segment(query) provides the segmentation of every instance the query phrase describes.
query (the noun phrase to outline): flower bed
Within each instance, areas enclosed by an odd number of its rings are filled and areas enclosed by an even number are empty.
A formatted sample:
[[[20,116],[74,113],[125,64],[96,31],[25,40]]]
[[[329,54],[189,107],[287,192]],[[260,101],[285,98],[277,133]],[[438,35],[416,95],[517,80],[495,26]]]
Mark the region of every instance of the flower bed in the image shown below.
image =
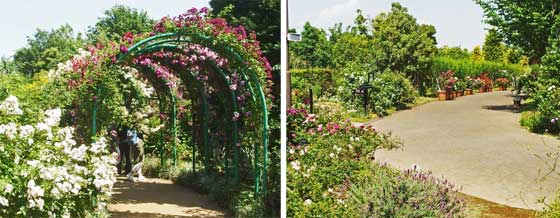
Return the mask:
[[[342,118],[339,114],[327,111],[320,111],[325,117],[306,113],[305,110],[290,109],[288,113],[288,131],[289,137],[287,177],[287,197],[288,217],[359,217],[363,216],[402,217],[410,217],[409,215],[443,216],[450,215],[454,217],[460,217],[463,210],[462,203],[456,196],[453,188],[444,180],[435,179],[428,174],[415,171],[410,171],[403,173],[379,164],[374,161],[374,154],[377,149],[391,149],[400,147],[401,143],[390,135],[378,132],[373,126],[352,126],[348,120],[341,122]],[[382,190],[389,190],[384,195]]]
[[[0,170],[0,217],[52,217],[56,216],[69,217],[82,217],[89,216],[98,217],[106,215],[106,204],[110,197],[113,184],[116,180],[115,156],[109,154],[105,138],[99,138],[94,143],[87,145],[83,144],[79,145],[74,139],[74,129],[70,127],[58,127],[61,114],[61,109],[46,110],[41,121],[33,124],[24,122],[19,118],[23,114],[16,97],[10,95],[0,106]]]

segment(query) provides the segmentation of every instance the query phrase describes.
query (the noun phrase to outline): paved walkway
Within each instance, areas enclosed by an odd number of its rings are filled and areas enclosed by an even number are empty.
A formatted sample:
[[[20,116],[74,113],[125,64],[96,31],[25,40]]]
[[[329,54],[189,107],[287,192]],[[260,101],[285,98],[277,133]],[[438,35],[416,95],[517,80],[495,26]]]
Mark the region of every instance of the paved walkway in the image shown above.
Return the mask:
[[[113,204],[108,205],[111,213],[112,217],[123,218],[145,218],[154,217],[158,218],[175,217],[224,217],[224,212],[204,196],[197,193],[191,190],[174,184],[170,180],[154,179],[148,179],[144,182],[138,182],[132,183],[120,178],[115,185],[113,195]]]
[[[386,151],[378,151],[376,155],[377,161],[386,161],[393,166],[402,169],[409,168],[415,163],[423,170],[431,170],[436,175],[446,177],[462,188],[462,192],[467,194],[514,207],[534,209],[543,207],[535,202],[542,197],[552,198],[560,186],[560,175],[553,173],[544,179],[546,172],[550,172],[550,165],[554,160],[546,157],[546,153],[555,153],[559,151],[560,141],[549,136],[542,136],[530,133],[519,125],[520,113],[513,112],[511,93],[504,91],[465,96],[452,101],[435,102],[397,113],[370,123],[383,131],[391,131],[405,142],[402,150]]]

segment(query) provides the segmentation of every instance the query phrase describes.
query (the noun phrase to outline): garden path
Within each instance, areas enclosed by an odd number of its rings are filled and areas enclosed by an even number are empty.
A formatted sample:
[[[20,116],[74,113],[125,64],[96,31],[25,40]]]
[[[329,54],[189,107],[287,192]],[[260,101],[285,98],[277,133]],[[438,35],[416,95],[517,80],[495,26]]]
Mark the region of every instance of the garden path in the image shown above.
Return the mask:
[[[224,212],[217,206],[208,200],[206,196],[197,193],[192,190],[173,184],[172,181],[160,179],[147,179],[143,182],[130,182],[123,179],[125,178],[119,178],[113,189],[113,203],[108,206],[111,213],[112,217],[123,218],[142,218],[155,217],[159,218],[170,217],[225,217]]]
[[[488,200],[514,207],[533,209],[539,209],[544,205],[536,203],[540,198],[552,199],[560,185],[559,170],[546,176],[550,171],[555,158],[547,157],[547,153],[557,153],[560,141],[552,137],[534,134],[522,128],[519,123],[520,114],[513,109],[512,104],[511,92],[503,91],[464,96],[452,101],[434,102],[396,113],[385,118],[368,122],[381,131],[391,131],[404,141],[403,150],[379,151],[375,154],[377,161],[386,161],[391,165],[400,169],[410,168],[414,163],[424,170],[430,170],[437,176],[444,176],[461,188],[461,192]]]

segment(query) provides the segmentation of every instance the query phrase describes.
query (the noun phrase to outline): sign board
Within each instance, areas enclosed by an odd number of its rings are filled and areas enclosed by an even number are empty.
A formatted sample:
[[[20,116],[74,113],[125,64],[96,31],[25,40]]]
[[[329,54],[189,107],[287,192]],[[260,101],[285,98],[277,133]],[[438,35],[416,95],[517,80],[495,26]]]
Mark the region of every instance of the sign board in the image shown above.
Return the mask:
[[[293,33],[289,33],[287,39],[288,37],[288,41],[293,41],[298,42],[302,40],[301,34]]]

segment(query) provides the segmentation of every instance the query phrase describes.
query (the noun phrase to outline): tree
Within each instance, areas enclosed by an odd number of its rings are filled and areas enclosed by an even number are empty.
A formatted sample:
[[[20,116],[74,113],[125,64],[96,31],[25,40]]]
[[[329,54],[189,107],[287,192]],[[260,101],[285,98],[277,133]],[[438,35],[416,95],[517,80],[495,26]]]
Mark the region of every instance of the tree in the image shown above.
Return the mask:
[[[15,61],[8,59],[10,58],[3,57],[1,58],[0,59],[0,74],[8,74],[17,72],[17,67],[14,62]]]
[[[483,50],[483,55],[485,60],[497,62],[502,62],[503,58],[504,50],[504,45],[502,44],[502,40],[501,36],[497,33],[496,29],[490,29],[486,35],[484,44],[482,48]]]
[[[152,30],[155,21],[148,16],[147,12],[122,5],[117,5],[105,11],[103,17],[99,18],[98,22],[94,26],[89,28],[88,34],[88,38],[93,42],[97,41],[101,37],[113,40],[120,40],[125,33],[130,32],[135,34],[153,31]]]
[[[403,73],[408,76],[419,89],[422,92],[429,75],[432,56],[437,52],[435,34],[435,27],[428,25],[419,25],[414,17],[408,13],[408,9],[397,3],[393,3],[390,13],[380,13],[373,21],[373,46],[376,53],[376,62],[378,67],[382,70],[389,70],[395,72]]]
[[[264,54],[267,58],[272,66],[280,64],[280,30],[281,32],[280,23],[280,0],[254,0],[250,1],[244,0],[212,0],[208,3],[211,6],[213,15],[222,17],[227,20],[230,24],[239,25],[243,25],[249,30],[255,31]]]
[[[56,29],[49,31],[38,29],[35,34],[27,39],[28,43],[26,47],[18,49],[15,53],[13,57],[14,62],[18,70],[28,76],[30,76],[42,70],[48,70],[54,67],[60,62],[64,61],[76,54],[77,49],[84,46],[84,41],[79,34],[77,36],[69,25],[64,25]]]
[[[497,28],[497,33],[502,36],[507,44],[521,48],[525,55],[529,56],[531,63],[539,63],[546,50],[551,29],[558,14],[559,5],[557,0],[543,0],[537,1],[515,0],[475,0],[475,2],[481,6],[485,15],[485,22]]]
[[[545,73],[545,79],[552,83],[556,83],[556,85],[560,84],[560,15],[556,20],[551,32],[550,40],[550,44],[548,48],[547,47],[547,52],[543,59],[542,63],[544,67]]]
[[[369,31],[368,24],[368,19],[365,18],[362,13],[362,10],[359,9],[356,11],[358,15],[356,17],[354,21],[354,25],[350,27],[351,31],[353,34],[362,35],[368,35],[370,30]]]
[[[446,45],[441,48],[438,49],[438,56],[448,57],[456,59],[466,59],[470,57],[469,51],[460,47],[450,47]]]
[[[482,50],[479,45],[478,45],[474,47],[472,52],[471,55],[471,59],[474,61],[480,61],[484,60],[484,56]]]
[[[503,52],[503,62],[507,64],[515,64],[520,63],[522,56],[521,51],[518,49],[510,47],[504,47]]]
[[[304,26],[304,29],[301,34],[302,36],[302,41],[296,43],[290,44],[290,49],[293,55],[298,57],[309,64],[311,68],[312,67],[327,67],[330,63],[330,46],[328,41],[324,30],[314,27],[307,21]]]

